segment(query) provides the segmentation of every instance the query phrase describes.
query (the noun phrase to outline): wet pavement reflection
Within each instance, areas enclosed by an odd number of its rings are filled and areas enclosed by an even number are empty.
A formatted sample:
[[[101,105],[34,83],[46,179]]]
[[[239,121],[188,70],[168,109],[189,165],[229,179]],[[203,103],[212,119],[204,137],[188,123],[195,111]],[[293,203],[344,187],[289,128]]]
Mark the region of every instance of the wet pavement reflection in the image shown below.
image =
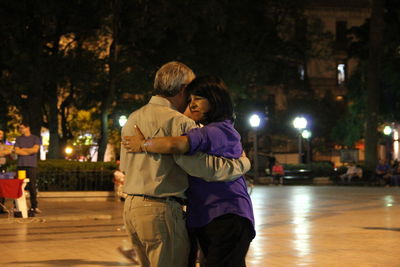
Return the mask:
[[[247,256],[247,267],[279,266],[373,266],[400,267],[400,188],[317,186],[255,186],[252,195],[256,220],[257,237],[253,240]],[[122,212],[122,204],[110,206],[106,212],[112,212],[113,216],[103,217],[112,219],[93,220],[84,218],[72,221],[28,220],[7,220],[5,216],[0,218],[0,266],[131,266],[129,262],[115,249],[127,243],[127,238],[122,225],[122,217],[114,215]],[[104,202],[95,202],[84,207],[89,211],[92,204],[94,209],[100,210]],[[55,203],[51,205],[64,205]]]

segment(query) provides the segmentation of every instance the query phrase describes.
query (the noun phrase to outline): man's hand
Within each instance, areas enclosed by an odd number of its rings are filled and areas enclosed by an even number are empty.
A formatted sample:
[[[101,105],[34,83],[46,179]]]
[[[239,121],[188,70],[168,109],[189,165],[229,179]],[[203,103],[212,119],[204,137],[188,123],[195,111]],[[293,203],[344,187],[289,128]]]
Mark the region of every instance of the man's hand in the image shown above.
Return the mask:
[[[33,147],[29,148],[25,148],[15,147],[15,154],[23,156],[30,155],[38,153],[40,148],[39,145],[34,145]]]
[[[142,152],[144,151],[143,146],[146,140],[143,134],[137,126],[135,124],[135,129],[136,135],[134,136],[124,136],[122,141],[121,143],[125,149],[129,152]]]

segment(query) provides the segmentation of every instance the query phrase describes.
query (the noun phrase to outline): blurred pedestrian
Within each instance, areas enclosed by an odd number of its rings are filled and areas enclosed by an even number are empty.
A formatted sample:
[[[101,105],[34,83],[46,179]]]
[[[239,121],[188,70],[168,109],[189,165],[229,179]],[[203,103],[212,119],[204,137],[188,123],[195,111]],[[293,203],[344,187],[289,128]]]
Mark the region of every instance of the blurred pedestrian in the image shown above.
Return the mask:
[[[121,160],[117,160],[116,162],[118,167],[118,169],[113,172],[114,191],[115,196],[115,200],[125,201],[126,196],[127,196],[123,191],[123,187],[125,180],[125,174],[119,169],[120,161]]]

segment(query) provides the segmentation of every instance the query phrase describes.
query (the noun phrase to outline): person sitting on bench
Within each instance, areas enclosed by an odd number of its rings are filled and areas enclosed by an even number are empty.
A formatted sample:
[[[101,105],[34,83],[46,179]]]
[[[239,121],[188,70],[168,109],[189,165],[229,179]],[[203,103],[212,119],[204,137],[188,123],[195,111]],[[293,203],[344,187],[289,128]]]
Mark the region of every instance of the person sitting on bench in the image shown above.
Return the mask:
[[[275,181],[277,181],[281,186],[283,183],[283,178],[285,174],[283,165],[280,164],[279,161],[276,161],[274,166],[272,168],[272,175],[274,180],[274,184],[276,184]]]
[[[346,182],[346,178],[347,179],[347,183],[350,183],[353,178],[356,178],[361,179],[362,177],[362,169],[356,166],[355,162],[350,162],[347,168],[347,172],[344,174],[340,176],[342,183]]]

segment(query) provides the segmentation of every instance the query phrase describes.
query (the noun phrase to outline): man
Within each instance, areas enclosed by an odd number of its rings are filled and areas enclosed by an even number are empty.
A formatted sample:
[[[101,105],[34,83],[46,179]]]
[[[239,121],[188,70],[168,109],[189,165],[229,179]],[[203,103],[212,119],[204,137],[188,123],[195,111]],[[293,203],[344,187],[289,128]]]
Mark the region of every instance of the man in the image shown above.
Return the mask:
[[[124,214],[124,221],[139,259],[141,266],[183,267],[188,265],[189,241],[182,208],[184,193],[188,186],[187,173],[211,181],[231,180],[245,173],[250,167],[250,162],[246,157],[236,161],[205,155],[200,153],[193,156],[138,153],[128,153],[122,146],[120,168],[126,175],[124,190],[128,195],[125,201]],[[192,81],[195,76],[191,69],[179,62],[169,62],[160,68],[156,74],[154,85],[155,93],[149,103],[131,114],[122,131],[122,136],[130,136],[135,134],[135,125],[140,125],[142,131],[146,138],[165,136],[179,136],[197,126],[195,122],[182,114],[186,107],[188,98],[185,92],[186,85]]]
[[[382,159],[380,159],[377,166],[376,165],[375,174],[375,183],[378,185],[382,184],[387,185],[391,184],[390,183],[391,177],[391,168],[389,164],[386,160]]]
[[[42,212],[38,209],[37,196],[37,190],[36,186],[37,180],[37,156],[40,148],[41,142],[40,138],[32,134],[31,133],[29,124],[25,123],[20,123],[19,129],[22,135],[16,138],[16,141],[14,146],[15,152],[18,156],[17,165],[17,170],[26,170],[26,177],[30,180],[27,186],[30,194],[30,200],[31,206],[29,214],[33,214]]]

